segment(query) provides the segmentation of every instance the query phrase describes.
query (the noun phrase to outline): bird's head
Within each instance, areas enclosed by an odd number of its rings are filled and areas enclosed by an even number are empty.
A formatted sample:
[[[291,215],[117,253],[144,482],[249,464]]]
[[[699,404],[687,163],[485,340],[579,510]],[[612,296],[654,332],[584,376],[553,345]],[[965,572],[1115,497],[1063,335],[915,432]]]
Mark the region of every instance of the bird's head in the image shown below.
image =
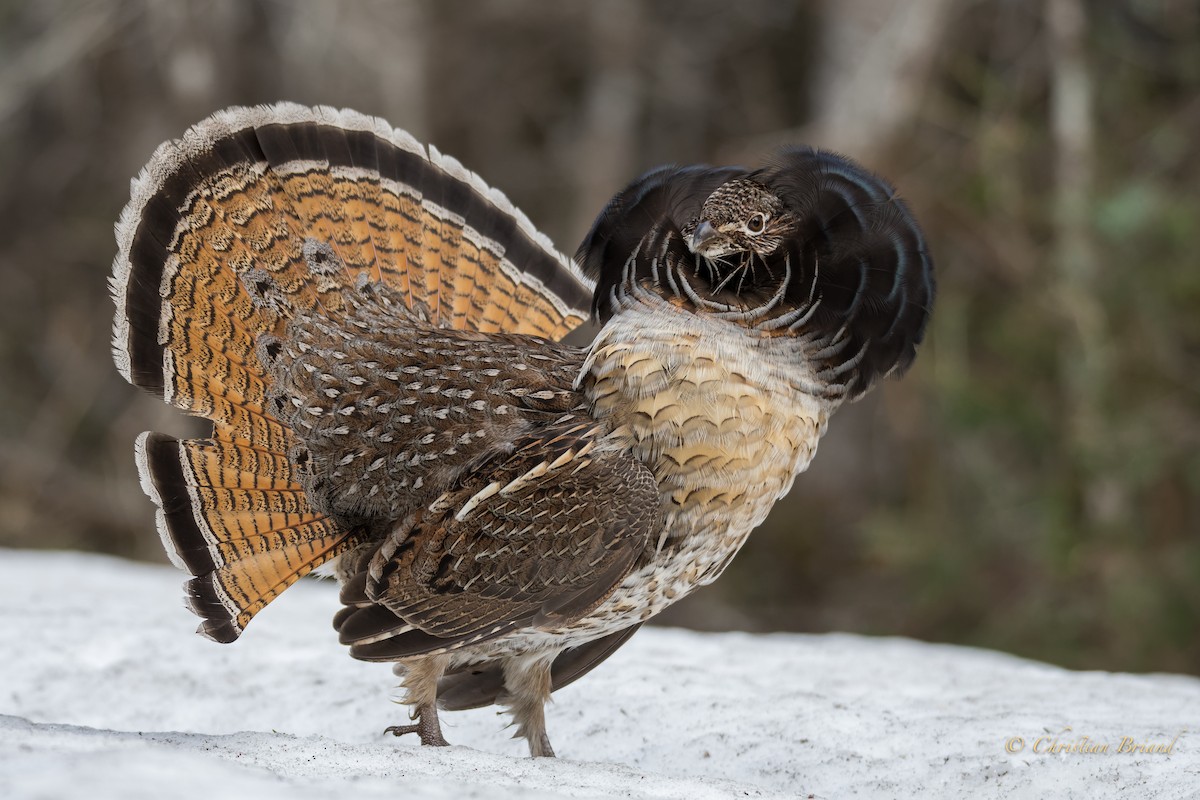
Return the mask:
[[[924,334],[935,292],[932,262],[920,229],[890,184],[843,156],[807,148],[787,148],[760,168],[664,167],[642,176],[616,196],[596,221],[575,257],[597,281],[593,307],[600,322],[649,297],[665,300],[678,311],[727,325],[738,325],[765,339],[792,341],[796,353],[835,394],[851,398],[862,394],[881,376],[907,369]]]
[[[696,255],[711,260],[742,254],[751,254],[763,259],[774,253],[795,228],[795,219],[788,211],[779,197],[763,184],[751,179],[735,179],[722,184],[705,199],[698,216],[684,224],[681,231],[688,249]]]

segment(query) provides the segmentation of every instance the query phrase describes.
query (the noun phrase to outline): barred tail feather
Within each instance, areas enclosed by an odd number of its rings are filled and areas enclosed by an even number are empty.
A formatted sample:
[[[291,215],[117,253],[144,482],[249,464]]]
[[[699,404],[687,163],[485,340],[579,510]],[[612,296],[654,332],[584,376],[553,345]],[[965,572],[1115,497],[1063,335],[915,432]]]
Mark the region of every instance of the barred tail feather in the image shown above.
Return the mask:
[[[198,631],[222,643],[236,639],[253,616],[293,582],[350,547],[354,538],[329,518],[314,511],[300,490],[286,479],[291,468],[284,457],[212,440],[178,440],[159,433],[144,433],[136,442],[137,461],[144,489],[158,507],[157,520],[162,542],[173,563],[195,576],[187,585],[189,607],[205,620]]]
[[[253,614],[299,577],[345,550],[355,537],[312,508],[287,457],[299,443],[296,433],[273,416],[272,376],[259,351],[287,335],[289,321],[301,315],[323,316],[337,324],[362,302],[361,281],[374,282],[439,326],[560,338],[587,318],[593,284],[499,193],[462,165],[380,120],[349,111],[283,105],[226,109],[159,147],[131,188],[131,199],[116,225],[118,249],[110,285],[117,309],[113,330],[113,357],[123,377],[187,412],[209,418],[215,426],[210,440],[179,441],[153,433],[139,439],[137,450],[144,488],[159,507],[158,525],[171,558],[196,577],[189,583],[190,606],[205,619],[202,631],[222,641],[235,639]]]

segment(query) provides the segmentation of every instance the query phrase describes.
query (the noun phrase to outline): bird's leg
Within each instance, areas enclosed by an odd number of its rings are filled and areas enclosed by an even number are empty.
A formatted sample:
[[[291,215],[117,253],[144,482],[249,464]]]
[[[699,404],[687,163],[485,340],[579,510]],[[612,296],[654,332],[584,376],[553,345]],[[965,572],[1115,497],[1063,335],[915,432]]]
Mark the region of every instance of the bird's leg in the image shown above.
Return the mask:
[[[505,692],[503,700],[513,717],[513,723],[518,727],[515,736],[526,738],[532,757],[554,757],[554,752],[547,735],[545,721],[545,704],[549,701],[552,688],[551,665],[560,651],[556,650],[533,655],[513,657],[504,662]]]
[[[449,657],[444,655],[407,659],[396,666],[398,674],[403,670],[403,687],[407,690],[403,702],[412,707],[411,718],[415,720],[414,724],[388,727],[385,732],[398,736],[416,732],[420,737],[422,745],[445,746],[449,744],[442,734],[436,706],[438,682],[448,665]]]

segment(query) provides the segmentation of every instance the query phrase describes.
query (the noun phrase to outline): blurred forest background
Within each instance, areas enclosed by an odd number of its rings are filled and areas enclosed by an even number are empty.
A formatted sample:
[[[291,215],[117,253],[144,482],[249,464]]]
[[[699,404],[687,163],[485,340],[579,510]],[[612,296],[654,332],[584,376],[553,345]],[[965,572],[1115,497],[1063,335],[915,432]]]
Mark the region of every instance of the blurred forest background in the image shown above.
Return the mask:
[[[146,428],[196,436],[200,426],[124,384],[109,359],[111,228],[128,196],[128,184],[158,144],[221,107],[287,99],[355,108],[384,118],[458,158],[508,195],[568,253],[609,196],[635,175],[663,162],[752,163],[781,142],[807,142],[847,152],[895,181],[926,228],[939,270],[940,292],[929,338],[911,374],[837,414],[816,461],[719,582],[676,607],[663,619],[706,629],[853,631],[988,646],[1077,668],[1200,672],[1200,6],[1191,0],[843,0],[839,2],[570,0],[336,1],[0,0],[0,544],[17,547],[79,548],[165,562],[132,460],[132,439]]]

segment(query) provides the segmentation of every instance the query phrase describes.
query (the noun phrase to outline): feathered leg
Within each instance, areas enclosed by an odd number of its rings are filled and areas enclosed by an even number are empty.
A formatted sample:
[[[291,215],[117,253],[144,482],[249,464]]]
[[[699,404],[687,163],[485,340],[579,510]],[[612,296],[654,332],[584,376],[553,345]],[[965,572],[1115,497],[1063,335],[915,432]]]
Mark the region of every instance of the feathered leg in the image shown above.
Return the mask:
[[[555,757],[546,731],[545,718],[545,705],[550,699],[552,689],[551,664],[561,651],[555,650],[532,655],[510,658],[504,664],[505,691],[502,701],[508,708],[517,727],[516,736],[526,738],[533,757]]]
[[[388,727],[384,732],[399,736],[409,733],[417,733],[420,737],[422,745],[449,746],[442,734],[436,706],[438,682],[449,663],[449,656],[440,655],[408,659],[397,664],[397,672],[402,671],[404,679],[402,685],[407,691],[403,702],[412,708],[411,719],[417,720],[414,724]]]

